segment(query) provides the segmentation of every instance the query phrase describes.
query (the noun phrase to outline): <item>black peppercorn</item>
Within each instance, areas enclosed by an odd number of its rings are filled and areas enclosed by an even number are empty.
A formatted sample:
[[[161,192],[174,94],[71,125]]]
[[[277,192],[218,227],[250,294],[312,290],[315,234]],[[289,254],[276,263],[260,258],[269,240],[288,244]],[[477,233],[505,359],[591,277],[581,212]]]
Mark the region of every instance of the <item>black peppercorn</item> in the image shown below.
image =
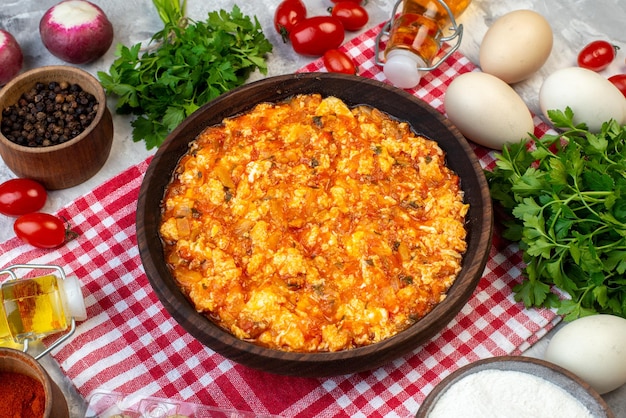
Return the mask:
[[[91,123],[94,119],[98,109],[98,104],[95,97],[82,89],[79,85],[61,81],[62,82],[36,83],[34,87],[21,95],[16,104],[2,110],[2,120],[0,124],[0,130],[5,137],[16,144],[32,147],[42,147],[60,144],[80,135]]]

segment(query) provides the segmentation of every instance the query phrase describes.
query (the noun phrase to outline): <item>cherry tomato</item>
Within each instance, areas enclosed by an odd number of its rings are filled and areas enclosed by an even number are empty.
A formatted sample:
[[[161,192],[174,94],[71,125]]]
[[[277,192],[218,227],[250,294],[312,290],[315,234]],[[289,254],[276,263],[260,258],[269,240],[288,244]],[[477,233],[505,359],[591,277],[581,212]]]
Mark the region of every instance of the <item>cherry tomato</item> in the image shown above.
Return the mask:
[[[304,20],[295,25],[289,36],[294,51],[302,55],[315,56],[322,56],[328,49],[335,49],[339,47],[343,41],[345,36],[344,29],[341,23],[337,18],[330,16],[315,16]]]
[[[608,80],[618,88],[626,98],[626,74],[617,74],[608,78]]]
[[[36,247],[49,249],[58,247],[67,241],[75,237],[75,233],[67,228],[63,220],[51,214],[39,212],[34,212],[23,215],[17,218],[13,227],[18,238],[27,243]]]
[[[594,41],[585,46],[580,52],[578,56],[578,66],[584,68],[596,71],[600,71],[606,68],[615,58],[618,47],[602,40]]]
[[[357,72],[356,67],[352,59],[345,53],[337,49],[330,49],[324,53],[323,57],[323,61],[326,68],[329,72],[349,74],[355,75]]]
[[[45,204],[47,198],[47,194],[45,188],[35,180],[23,178],[15,178],[0,184],[0,213],[8,216],[12,216],[16,217],[27,213],[39,211]]]
[[[341,21],[345,30],[352,31],[357,31],[363,28],[367,24],[369,17],[365,8],[354,2],[350,1],[343,1],[341,2],[337,2],[334,7],[331,8],[331,15]]]
[[[274,16],[274,26],[276,30],[282,37],[284,42],[289,41],[289,34],[295,25],[306,18],[307,12],[305,4],[300,0],[283,0],[276,8]]]

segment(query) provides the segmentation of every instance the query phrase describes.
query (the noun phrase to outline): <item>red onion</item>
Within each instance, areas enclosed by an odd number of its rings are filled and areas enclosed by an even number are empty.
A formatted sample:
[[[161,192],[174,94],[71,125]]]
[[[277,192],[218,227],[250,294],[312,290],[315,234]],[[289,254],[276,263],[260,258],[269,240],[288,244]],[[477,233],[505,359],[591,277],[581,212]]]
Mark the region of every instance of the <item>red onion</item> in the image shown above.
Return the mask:
[[[21,71],[23,63],[23,56],[21,48],[15,38],[8,32],[0,29],[0,86],[1,86],[7,83]]]
[[[111,45],[113,40],[113,28],[111,23],[100,7],[86,0],[65,0],[52,7],[43,15],[39,27],[42,41],[47,49],[55,56],[67,62],[74,64],[85,64],[95,60],[104,55]]]

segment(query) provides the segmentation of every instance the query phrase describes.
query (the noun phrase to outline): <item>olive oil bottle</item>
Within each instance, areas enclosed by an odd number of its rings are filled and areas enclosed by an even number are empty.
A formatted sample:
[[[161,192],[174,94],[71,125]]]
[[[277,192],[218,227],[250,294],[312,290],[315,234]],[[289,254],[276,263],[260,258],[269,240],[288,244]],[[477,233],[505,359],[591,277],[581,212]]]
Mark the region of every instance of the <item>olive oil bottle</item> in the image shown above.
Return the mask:
[[[86,319],[86,311],[78,280],[74,277],[68,277],[62,280],[51,274],[33,278],[4,281],[0,287],[0,345],[9,345],[29,340],[42,339],[49,335],[66,331],[71,323],[71,319],[82,320]]]
[[[404,88],[413,88],[419,83],[421,76],[421,70],[431,70],[435,68],[434,61],[440,50],[443,42],[456,39],[456,44],[442,60],[446,58],[459,47],[462,37],[462,25],[457,25],[455,19],[470,5],[470,0],[398,0],[394,12],[395,17],[388,24],[388,37],[384,53],[385,59],[383,71],[389,81],[397,87]],[[452,23],[453,35],[446,38],[443,33]],[[401,2],[403,6],[401,13],[395,16],[396,9]]]

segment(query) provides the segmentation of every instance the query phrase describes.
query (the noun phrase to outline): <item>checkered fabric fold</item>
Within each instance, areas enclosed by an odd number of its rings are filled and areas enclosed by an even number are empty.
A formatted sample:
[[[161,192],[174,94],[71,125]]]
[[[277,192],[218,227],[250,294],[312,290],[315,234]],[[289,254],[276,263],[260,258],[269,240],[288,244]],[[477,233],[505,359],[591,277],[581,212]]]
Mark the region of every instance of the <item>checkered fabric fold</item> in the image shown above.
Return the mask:
[[[150,159],[128,169],[60,210],[58,214],[69,220],[81,234],[79,238],[56,250],[39,250],[23,244],[16,238],[0,245],[0,267],[21,263],[49,263],[63,266],[68,275],[76,275],[81,280],[89,318],[78,325],[75,335],[52,353],[65,373],[85,398],[96,388],[128,393],[141,392],[147,395],[189,401],[217,407],[293,417],[327,416],[364,417],[404,417],[414,415],[425,397],[440,380],[459,367],[481,358],[520,353],[551,329],[560,320],[551,310],[526,310],[513,299],[511,288],[521,280],[522,259],[517,247],[501,239],[496,231],[484,275],[471,299],[451,323],[428,343],[385,366],[368,372],[322,379],[278,376],[251,369],[232,362],[199,343],[171,318],[154,293],[143,270],[138,252],[135,231],[135,210],[141,181],[149,163]],[[456,75],[477,69],[463,56],[456,52],[435,71],[426,75],[418,88],[409,91],[443,113],[442,97],[447,86]],[[385,81],[382,71],[374,62],[374,41],[381,26],[371,29],[341,47],[358,63],[360,76]],[[474,150],[484,168],[493,166],[494,152],[474,145]],[[321,58],[300,71],[325,71]],[[542,134],[549,129],[536,117],[536,135]]]

